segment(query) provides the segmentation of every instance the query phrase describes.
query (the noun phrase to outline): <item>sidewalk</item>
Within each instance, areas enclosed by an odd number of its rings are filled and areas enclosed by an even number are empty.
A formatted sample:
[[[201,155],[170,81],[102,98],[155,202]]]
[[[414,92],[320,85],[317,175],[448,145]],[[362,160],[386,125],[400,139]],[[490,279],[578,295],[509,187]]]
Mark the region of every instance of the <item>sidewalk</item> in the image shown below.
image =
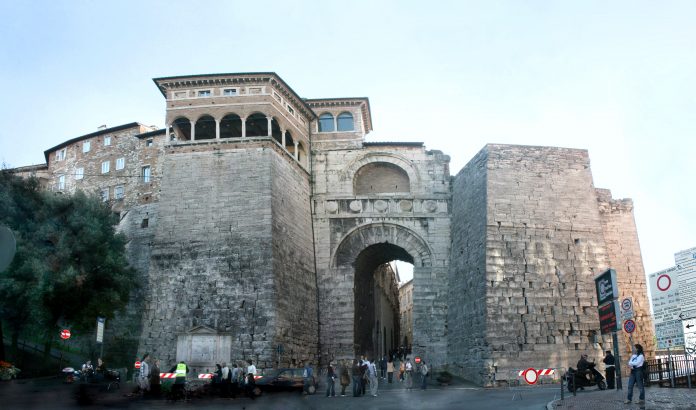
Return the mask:
[[[627,394],[627,390],[607,390],[601,391],[594,388],[588,391],[579,391],[576,397],[569,392],[563,401],[557,400],[548,403],[547,410],[562,409],[571,409],[575,410],[586,409],[650,409],[657,410],[670,409],[683,409],[696,410],[696,389],[678,388],[661,388],[656,386],[645,388],[645,395],[646,399],[644,405],[637,404],[639,390],[634,388],[633,404],[624,404]]]

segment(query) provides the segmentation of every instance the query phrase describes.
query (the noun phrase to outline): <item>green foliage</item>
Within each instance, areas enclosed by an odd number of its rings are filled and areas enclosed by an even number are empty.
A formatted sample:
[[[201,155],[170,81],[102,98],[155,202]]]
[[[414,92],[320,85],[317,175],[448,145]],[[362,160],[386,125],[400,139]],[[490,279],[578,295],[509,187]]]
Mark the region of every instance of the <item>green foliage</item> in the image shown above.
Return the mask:
[[[0,223],[9,227],[15,234],[17,241],[17,254],[7,271],[0,273],[0,313],[15,332],[30,324],[53,336],[57,326],[66,322],[76,329],[93,329],[97,315],[112,318],[115,312],[126,305],[131,290],[135,284],[135,272],[128,265],[125,253],[126,238],[114,231],[116,220],[108,205],[95,196],[89,196],[81,192],[71,195],[55,194],[43,191],[34,179],[21,179],[5,171],[0,171]]]

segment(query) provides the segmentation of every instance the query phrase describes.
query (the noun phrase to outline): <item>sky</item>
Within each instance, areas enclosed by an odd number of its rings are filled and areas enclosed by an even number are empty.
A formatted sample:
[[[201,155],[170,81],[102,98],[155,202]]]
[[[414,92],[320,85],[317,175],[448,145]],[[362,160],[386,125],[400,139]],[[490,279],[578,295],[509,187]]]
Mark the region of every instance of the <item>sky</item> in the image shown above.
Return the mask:
[[[674,252],[696,246],[696,190],[693,185],[696,174],[696,23],[696,1],[434,1],[234,1],[0,1],[0,90],[0,162],[10,167],[44,163],[43,151],[74,137],[93,132],[101,125],[115,126],[135,121],[164,127],[165,102],[151,78],[176,75],[268,71],[277,72],[301,97],[369,97],[374,128],[367,141],[423,141],[428,149],[441,150],[451,156],[450,171],[454,175],[487,143],[557,146],[589,150],[595,186],[611,189],[615,198],[632,198],[645,268],[648,274],[674,265]]]

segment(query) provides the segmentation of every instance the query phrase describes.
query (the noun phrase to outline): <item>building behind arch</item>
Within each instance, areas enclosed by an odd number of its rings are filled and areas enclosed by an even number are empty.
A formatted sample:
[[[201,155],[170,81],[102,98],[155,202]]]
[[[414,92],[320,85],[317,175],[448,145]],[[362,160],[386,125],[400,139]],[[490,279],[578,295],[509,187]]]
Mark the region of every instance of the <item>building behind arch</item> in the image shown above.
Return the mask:
[[[165,129],[134,123],[104,129],[65,141],[45,151],[46,164],[15,169],[19,175],[40,175],[47,189],[63,193],[80,189],[101,195],[121,217],[119,227],[130,239],[127,250],[144,286],[110,329],[111,346],[118,346],[124,356],[149,352],[167,364],[182,359],[201,371],[217,363],[251,359],[261,368],[295,365],[307,359],[317,364],[358,355],[379,356],[400,345],[398,291],[389,285],[388,261],[401,260],[414,264],[414,277],[410,285],[412,326],[409,342],[414,354],[485,386],[514,376],[517,369],[573,366],[583,351],[599,358],[612,342],[600,334],[592,278],[610,266],[618,271],[621,294],[634,296],[639,339],[649,352],[654,348],[642,260],[630,200],[613,200],[609,191],[594,188],[587,150],[488,144],[455,177],[449,174],[449,156],[414,142],[365,142],[373,126],[367,97],[303,99],[274,72],[180,76],[153,79],[166,101]]]

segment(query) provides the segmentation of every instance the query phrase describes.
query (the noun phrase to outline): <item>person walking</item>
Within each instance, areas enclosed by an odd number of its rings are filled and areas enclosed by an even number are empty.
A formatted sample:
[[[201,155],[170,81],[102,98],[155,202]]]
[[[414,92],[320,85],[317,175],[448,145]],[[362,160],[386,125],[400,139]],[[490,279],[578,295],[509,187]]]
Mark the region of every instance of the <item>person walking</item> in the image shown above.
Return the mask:
[[[335,382],[336,374],[332,363],[329,363],[327,370],[327,386],[326,397],[335,397]]]
[[[404,361],[400,359],[399,372],[399,382],[404,382],[405,374],[405,361]]]
[[[380,378],[384,380],[386,379],[387,364],[387,360],[386,356],[383,356],[381,360],[379,361],[380,367]]]
[[[378,381],[377,372],[377,368],[374,360],[371,362],[368,361],[368,373],[370,389],[370,393],[373,397],[377,397]]]
[[[233,367],[231,370],[231,394],[233,399],[236,399],[236,397],[239,391],[239,381],[241,373],[242,373],[241,370],[236,363],[233,363]]]
[[[256,386],[255,382],[256,368],[251,359],[247,360],[248,365],[246,371],[246,379],[245,384],[247,393],[249,397],[254,401],[256,397],[256,391],[255,393]]]
[[[353,359],[352,373],[353,389],[353,397],[357,397],[360,396],[361,386],[361,370],[360,365],[357,359]]]
[[[413,366],[411,362],[409,357],[407,356],[405,360],[405,375],[404,377],[407,390],[411,390],[413,386]]]
[[[639,389],[639,399],[638,404],[644,404],[645,400],[645,391],[644,387],[642,369],[645,359],[642,345],[638,344],[634,344],[634,352],[628,363],[630,370],[630,375],[628,385],[628,395],[625,404],[628,404],[632,402],[634,384],[637,384]]]
[[[393,358],[392,360],[391,355],[387,363],[387,373],[388,383],[391,384],[393,379],[394,367]]]
[[[226,398],[229,397],[230,392],[231,380],[230,381],[231,372],[225,361],[222,363],[221,372],[220,382],[221,392],[221,396]]]
[[[421,389],[426,391],[427,387],[427,377],[429,373],[429,369],[427,365],[425,360],[421,360],[420,370],[421,380]]]
[[[305,366],[303,372],[303,394],[311,394],[310,387],[313,386],[313,381],[314,379],[312,366],[311,368],[309,361],[305,361]]]
[[[150,370],[150,393],[151,397],[155,398],[159,398],[161,394],[160,366],[160,362],[158,358],[151,361],[153,362],[152,366]]]
[[[347,386],[351,383],[349,370],[348,367],[348,363],[344,360],[342,364],[342,365],[340,373],[340,383],[342,388],[341,391],[341,396],[344,397],[346,396],[346,390]]]
[[[149,378],[150,374],[150,370],[148,361],[149,359],[149,354],[145,353],[141,360],[139,383],[140,388],[143,394],[147,394],[150,389],[150,382]]]
[[[605,357],[602,362],[605,364],[605,371],[606,377],[607,389],[615,389],[615,359],[610,350],[607,350]]]
[[[175,379],[171,392],[175,400],[176,398],[186,399],[185,394],[185,390],[186,378],[187,374],[190,370],[183,360],[182,360],[171,369],[169,373],[175,373]]]

